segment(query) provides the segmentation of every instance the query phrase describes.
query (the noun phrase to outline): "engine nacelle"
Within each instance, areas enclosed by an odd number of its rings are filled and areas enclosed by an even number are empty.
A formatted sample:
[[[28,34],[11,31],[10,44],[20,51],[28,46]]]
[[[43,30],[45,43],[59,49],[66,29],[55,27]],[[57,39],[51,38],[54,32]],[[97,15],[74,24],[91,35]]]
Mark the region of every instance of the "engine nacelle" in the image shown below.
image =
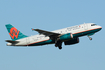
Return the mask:
[[[64,41],[65,46],[66,45],[70,45],[79,43],[79,38],[74,38],[68,41]]]
[[[68,33],[66,34],[62,35],[58,38],[61,40],[64,40],[73,39],[73,37],[72,33]]]

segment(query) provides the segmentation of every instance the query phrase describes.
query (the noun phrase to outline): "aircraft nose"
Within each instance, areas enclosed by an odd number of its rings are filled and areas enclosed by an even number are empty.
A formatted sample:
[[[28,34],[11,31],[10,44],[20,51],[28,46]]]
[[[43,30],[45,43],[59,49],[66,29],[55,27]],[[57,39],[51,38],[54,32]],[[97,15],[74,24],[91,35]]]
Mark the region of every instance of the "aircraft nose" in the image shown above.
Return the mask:
[[[101,29],[102,29],[101,25],[100,28]]]
[[[99,29],[100,30],[103,28],[100,26]]]

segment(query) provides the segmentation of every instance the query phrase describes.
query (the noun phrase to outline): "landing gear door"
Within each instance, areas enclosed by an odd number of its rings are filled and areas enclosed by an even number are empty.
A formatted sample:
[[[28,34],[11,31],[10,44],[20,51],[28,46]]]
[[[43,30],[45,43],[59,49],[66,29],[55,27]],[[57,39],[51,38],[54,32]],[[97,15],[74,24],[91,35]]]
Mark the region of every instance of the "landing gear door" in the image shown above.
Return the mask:
[[[88,29],[88,25],[84,23],[84,29],[87,30]]]

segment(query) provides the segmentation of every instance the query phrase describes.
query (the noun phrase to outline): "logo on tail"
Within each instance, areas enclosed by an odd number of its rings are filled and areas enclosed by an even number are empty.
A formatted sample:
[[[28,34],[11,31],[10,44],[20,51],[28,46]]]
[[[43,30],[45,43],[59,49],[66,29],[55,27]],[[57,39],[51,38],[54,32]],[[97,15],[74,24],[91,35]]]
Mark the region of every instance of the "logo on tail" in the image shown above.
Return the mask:
[[[9,36],[10,35],[13,40],[15,36],[17,40],[19,33],[19,31],[14,27],[13,26],[10,30]]]

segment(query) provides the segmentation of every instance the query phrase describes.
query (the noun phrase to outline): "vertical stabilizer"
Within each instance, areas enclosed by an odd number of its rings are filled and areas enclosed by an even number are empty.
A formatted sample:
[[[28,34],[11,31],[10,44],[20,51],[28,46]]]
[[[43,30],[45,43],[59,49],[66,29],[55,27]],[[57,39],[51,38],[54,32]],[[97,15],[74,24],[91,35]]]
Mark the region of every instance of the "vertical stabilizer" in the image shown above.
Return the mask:
[[[10,24],[6,24],[8,25],[5,25],[8,31],[10,36],[13,41],[27,37],[29,37],[25,35],[18,30]]]

